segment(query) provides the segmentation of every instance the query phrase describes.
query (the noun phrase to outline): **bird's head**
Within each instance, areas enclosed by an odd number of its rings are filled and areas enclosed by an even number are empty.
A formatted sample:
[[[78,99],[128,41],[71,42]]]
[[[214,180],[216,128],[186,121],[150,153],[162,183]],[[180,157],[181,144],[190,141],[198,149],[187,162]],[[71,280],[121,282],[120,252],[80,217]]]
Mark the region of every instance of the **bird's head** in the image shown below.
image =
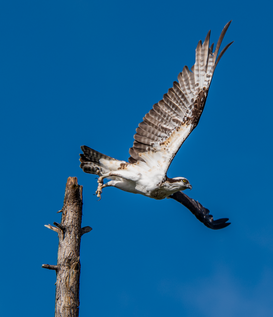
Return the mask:
[[[178,191],[188,189],[192,189],[192,186],[186,178],[182,177],[176,177],[174,178],[167,178],[166,182],[165,183],[169,185],[172,189],[176,189]]]

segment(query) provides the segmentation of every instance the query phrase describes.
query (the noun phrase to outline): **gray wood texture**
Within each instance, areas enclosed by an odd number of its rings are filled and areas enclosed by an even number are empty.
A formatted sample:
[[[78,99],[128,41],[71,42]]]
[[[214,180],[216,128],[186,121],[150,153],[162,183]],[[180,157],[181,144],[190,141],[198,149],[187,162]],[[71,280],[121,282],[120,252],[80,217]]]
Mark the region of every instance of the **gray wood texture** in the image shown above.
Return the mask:
[[[66,184],[65,194],[63,208],[58,212],[62,212],[61,224],[54,222],[55,226],[45,225],[48,228],[58,233],[59,241],[57,265],[53,265],[43,264],[42,267],[51,270],[55,270],[57,275],[56,280],[55,314],[55,317],[79,317],[79,293],[80,271],[81,266],[80,261],[80,244],[82,235],[93,230],[88,226],[81,229],[82,215],[82,197],[83,187],[78,184],[76,177],[69,177]]]

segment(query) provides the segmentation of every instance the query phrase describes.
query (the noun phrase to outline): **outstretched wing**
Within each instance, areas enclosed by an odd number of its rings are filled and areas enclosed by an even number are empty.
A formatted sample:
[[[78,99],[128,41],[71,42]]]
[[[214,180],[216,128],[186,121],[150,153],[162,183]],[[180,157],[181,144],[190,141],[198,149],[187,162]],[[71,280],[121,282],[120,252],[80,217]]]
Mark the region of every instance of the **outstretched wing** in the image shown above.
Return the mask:
[[[221,229],[226,227],[231,224],[228,222],[229,218],[222,218],[217,220],[213,220],[213,216],[209,214],[209,210],[204,207],[197,201],[189,197],[185,194],[184,193],[179,191],[169,196],[169,198],[172,198],[184,205],[187,208],[194,214],[196,218],[209,228],[214,229]]]
[[[173,87],[168,90],[168,93],[163,96],[163,100],[154,105],[150,112],[146,114],[143,121],[139,125],[134,136],[135,140],[133,146],[129,151],[130,155],[129,162],[132,163],[145,162],[150,168],[154,167],[165,175],[171,162],[179,149],[185,140],[197,125],[204,108],[210,85],[215,69],[223,54],[232,43],[229,43],[222,51],[217,58],[221,43],[228,28],[231,21],[224,26],[214,52],[213,51],[213,44],[209,47],[210,31],[208,33],[203,44],[200,40],[196,49],[195,63],[190,72],[187,66],[184,67],[182,72],[178,75],[178,82],[174,82]]]

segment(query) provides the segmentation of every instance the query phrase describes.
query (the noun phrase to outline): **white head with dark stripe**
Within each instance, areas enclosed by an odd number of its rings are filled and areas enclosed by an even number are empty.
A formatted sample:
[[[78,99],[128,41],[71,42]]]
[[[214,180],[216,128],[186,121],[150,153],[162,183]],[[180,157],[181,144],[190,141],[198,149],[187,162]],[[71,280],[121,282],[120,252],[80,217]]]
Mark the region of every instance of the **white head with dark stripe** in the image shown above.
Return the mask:
[[[164,187],[169,189],[170,190],[175,190],[179,191],[187,189],[192,189],[192,186],[186,178],[182,177],[169,178],[167,177],[166,181],[162,184]]]

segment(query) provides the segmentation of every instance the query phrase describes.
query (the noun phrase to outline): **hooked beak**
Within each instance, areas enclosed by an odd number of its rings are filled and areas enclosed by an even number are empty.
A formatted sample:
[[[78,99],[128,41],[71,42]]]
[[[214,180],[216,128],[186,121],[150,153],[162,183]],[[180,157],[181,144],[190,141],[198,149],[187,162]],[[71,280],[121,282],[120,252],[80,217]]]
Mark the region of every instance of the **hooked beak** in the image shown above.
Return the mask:
[[[192,188],[192,185],[189,184],[188,187],[191,191]]]

